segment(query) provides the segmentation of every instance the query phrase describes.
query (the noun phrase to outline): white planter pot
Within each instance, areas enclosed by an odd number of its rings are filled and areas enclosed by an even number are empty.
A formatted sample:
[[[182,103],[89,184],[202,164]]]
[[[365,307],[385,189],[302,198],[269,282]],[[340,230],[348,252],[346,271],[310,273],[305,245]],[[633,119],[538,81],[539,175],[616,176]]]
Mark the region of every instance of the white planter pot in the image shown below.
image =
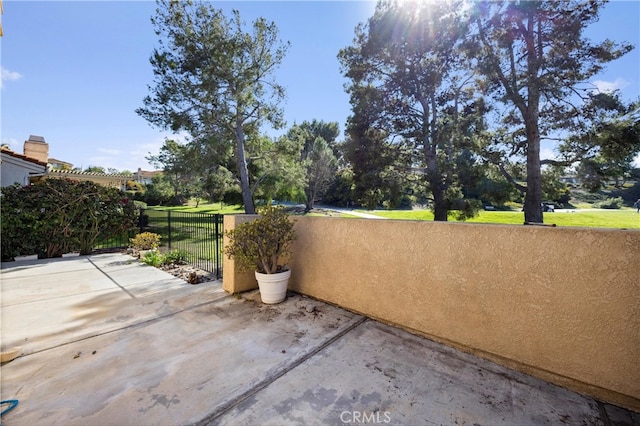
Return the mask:
[[[262,302],[266,304],[276,304],[282,302],[286,297],[288,281],[291,274],[291,270],[280,273],[272,274],[263,274],[255,271],[255,274],[259,287]]]

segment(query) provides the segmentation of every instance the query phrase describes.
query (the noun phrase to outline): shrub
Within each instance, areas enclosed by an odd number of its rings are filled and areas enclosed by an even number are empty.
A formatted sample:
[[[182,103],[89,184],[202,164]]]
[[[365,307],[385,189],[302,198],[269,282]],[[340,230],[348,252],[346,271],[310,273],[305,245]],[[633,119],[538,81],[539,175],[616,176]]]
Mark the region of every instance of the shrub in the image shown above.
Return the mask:
[[[163,254],[156,250],[152,250],[144,254],[144,256],[140,260],[146,264],[154,267],[158,267],[164,264],[165,258]]]
[[[596,203],[594,206],[598,208],[605,209],[619,209],[623,206],[624,202],[624,201],[621,197],[618,197],[614,198],[607,198],[606,200]]]
[[[80,182],[67,179],[47,179],[28,186],[13,185],[2,189],[2,202],[0,206],[2,241],[2,258],[7,259],[22,254],[38,253],[42,257],[56,257],[66,252],[78,251],[82,254],[90,254],[96,242],[116,236],[131,230],[135,224],[136,212],[132,202],[117,189],[104,187],[88,181]]]
[[[187,252],[182,250],[174,249],[164,254],[164,259],[163,264],[182,264],[186,263],[187,258],[188,254]]]
[[[148,232],[138,233],[134,238],[130,238],[130,247],[131,247],[137,250],[149,250],[158,249],[161,237],[159,234]]]
[[[154,249],[144,254],[140,260],[142,262],[150,266],[159,267],[163,265],[174,264],[185,264],[188,254],[186,251],[178,250],[176,249],[162,254],[159,250]]]

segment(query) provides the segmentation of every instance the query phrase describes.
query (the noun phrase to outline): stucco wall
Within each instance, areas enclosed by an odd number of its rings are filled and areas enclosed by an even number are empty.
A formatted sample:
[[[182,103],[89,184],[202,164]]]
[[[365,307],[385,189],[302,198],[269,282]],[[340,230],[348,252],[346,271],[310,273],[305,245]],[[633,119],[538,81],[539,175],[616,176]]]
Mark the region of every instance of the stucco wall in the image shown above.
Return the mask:
[[[297,219],[290,289],[411,330],[584,393],[640,411],[640,231],[401,221],[301,217]],[[236,278],[234,285],[241,291],[255,287],[255,280],[250,277]],[[225,263],[225,282],[234,267]],[[234,292],[234,286],[225,286],[226,291]]]
[[[242,272],[238,271],[235,265],[235,261],[223,254],[223,289],[230,293],[240,293],[257,288],[257,283],[255,277],[254,272]],[[223,230],[229,230],[233,229],[238,225],[252,220],[258,217],[258,215],[225,215],[223,218]],[[226,247],[229,239],[226,235],[223,238],[223,247]]]

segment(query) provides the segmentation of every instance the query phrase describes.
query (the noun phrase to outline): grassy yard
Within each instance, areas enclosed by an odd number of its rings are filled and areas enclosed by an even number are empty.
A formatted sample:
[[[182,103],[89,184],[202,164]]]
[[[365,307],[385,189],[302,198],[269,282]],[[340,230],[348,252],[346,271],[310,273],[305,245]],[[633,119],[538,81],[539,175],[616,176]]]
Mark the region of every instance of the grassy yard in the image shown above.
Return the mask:
[[[590,209],[586,208],[573,211],[566,211],[543,214],[545,223],[560,226],[615,228],[640,229],[640,216],[635,209],[607,210]],[[196,208],[194,202],[190,205],[174,207],[149,207],[158,210],[166,210],[186,212],[194,212],[214,214],[238,214],[245,213],[241,205],[223,205],[219,203],[202,203]],[[480,211],[479,215],[466,222],[475,223],[523,224],[524,219],[523,213],[519,211]],[[361,210],[361,212],[368,213],[392,219],[433,221],[433,213],[428,210],[381,210],[369,211]],[[319,216],[334,215],[329,212],[311,212],[309,216]],[[335,213],[335,215],[344,217],[353,217],[345,213]],[[456,221],[452,216],[449,221]]]
[[[587,209],[563,212],[544,213],[544,223],[560,226],[615,228],[640,229],[640,216],[635,209],[607,210]],[[522,224],[524,220],[523,212],[514,211],[481,211],[478,216],[466,222],[474,223]],[[368,213],[387,218],[409,220],[433,220],[433,213],[427,210],[376,210]],[[451,222],[456,220],[450,217]]]
[[[185,212],[194,213],[223,214],[233,214],[244,213],[244,208],[240,205],[225,205],[219,202],[213,203],[200,203],[198,207],[195,207],[195,203],[191,202],[188,204],[190,205],[173,207],[149,206],[150,209],[159,210],[181,211]]]

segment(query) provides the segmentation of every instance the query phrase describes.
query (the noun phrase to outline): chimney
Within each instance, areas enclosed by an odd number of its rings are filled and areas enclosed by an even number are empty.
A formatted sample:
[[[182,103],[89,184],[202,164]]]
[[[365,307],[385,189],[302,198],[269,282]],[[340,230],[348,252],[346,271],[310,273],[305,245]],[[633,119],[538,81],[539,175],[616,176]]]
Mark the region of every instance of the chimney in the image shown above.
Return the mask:
[[[23,151],[25,156],[48,164],[49,150],[49,145],[45,142],[44,138],[40,136],[30,135],[28,140],[24,144]]]

